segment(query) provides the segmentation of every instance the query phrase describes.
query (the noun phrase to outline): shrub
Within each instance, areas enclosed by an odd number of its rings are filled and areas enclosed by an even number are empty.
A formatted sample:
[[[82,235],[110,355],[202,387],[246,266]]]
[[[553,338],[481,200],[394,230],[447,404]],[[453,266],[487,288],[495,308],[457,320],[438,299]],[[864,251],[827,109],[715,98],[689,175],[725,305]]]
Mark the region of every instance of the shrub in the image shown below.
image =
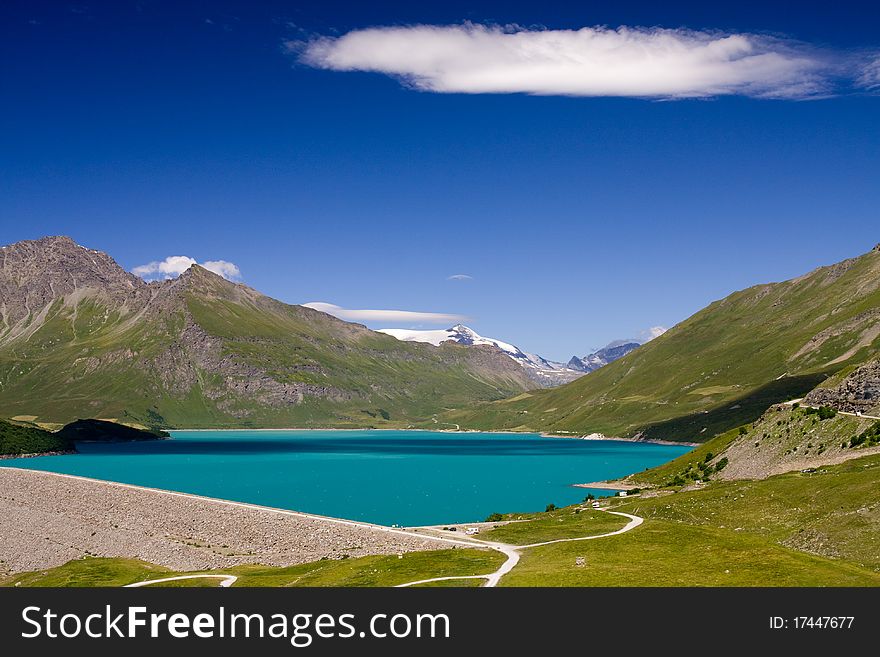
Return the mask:
[[[729,459],[726,457],[722,457],[715,466],[715,472],[719,472],[725,468],[729,464]]]
[[[494,522],[501,521],[503,518],[502,514],[498,513],[493,513],[486,517],[485,523],[486,522]]]
[[[546,506],[545,511],[546,512],[551,512],[555,510],[557,508],[555,504],[551,503]]]
[[[832,418],[836,416],[837,412],[836,410],[830,407],[825,406],[821,406],[818,408],[810,408],[806,409],[806,414],[813,414],[817,415],[820,421]]]
[[[820,420],[830,419],[836,416],[837,413],[835,409],[828,407],[823,406],[819,408],[818,415]]]

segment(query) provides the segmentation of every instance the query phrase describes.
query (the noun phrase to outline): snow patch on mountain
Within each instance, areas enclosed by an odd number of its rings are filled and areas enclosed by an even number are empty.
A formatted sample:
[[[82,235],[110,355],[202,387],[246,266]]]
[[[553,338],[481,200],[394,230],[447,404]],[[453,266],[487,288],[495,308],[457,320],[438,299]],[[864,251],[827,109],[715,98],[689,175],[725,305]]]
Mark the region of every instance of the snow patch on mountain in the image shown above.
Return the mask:
[[[481,345],[494,347],[504,352],[528,371],[530,378],[543,386],[548,387],[567,383],[626,355],[641,344],[638,340],[632,339],[614,341],[602,349],[580,358],[575,356],[567,363],[556,362],[522,350],[513,344],[494,338],[482,336],[472,329],[462,324],[458,324],[448,329],[440,330],[383,329],[378,331],[404,341],[422,342],[438,346],[447,342],[453,342],[464,345]]]
[[[403,341],[423,342],[438,346],[446,342],[453,342],[464,345],[491,346],[499,349],[528,370],[532,379],[546,386],[558,385],[578,378],[583,372],[573,370],[562,363],[548,360],[538,355],[529,353],[510,343],[494,338],[482,336],[472,329],[462,324],[458,324],[448,329],[438,330],[380,329],[379,331]]]

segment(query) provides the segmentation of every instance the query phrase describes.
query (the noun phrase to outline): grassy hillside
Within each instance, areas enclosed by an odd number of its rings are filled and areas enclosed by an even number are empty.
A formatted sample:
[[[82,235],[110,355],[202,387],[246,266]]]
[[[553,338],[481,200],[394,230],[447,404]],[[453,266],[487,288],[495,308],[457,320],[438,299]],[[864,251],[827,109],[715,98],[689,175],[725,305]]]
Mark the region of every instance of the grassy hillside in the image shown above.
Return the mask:
[[[99,417],[151,427],[405,426],[415,421],[431,422],[433,414],[477,400],[495,400],[532,388],[522,368],[497,350],[450,345],[436,346],[403,342],[308,308],[281,303],[195,266],[178,279],[147,284],[123,271],[108,256],[86,250],[63,238],[49,238],[5,247],[8,262],[20,258],[0,272],[0,286],[11,309],[0,321],[0,416],[35,415],[37,422],[68,422],[79,417]],[[52,254],[52,268],[41,264],[44,251]],[[47,299],[43,308],[37,308],[34,299]]]
[[[639,587],[750,586],[880,586],[880,575],[855,565],[815,556],[776,545],[760,537],[721,529],[658,521],[649,521],[633,531],[616,537],[580,543],[560,543],[532,549],[525,554],[516,568],[501,580],[501,586],[630,586]],[[584,566],[577,565],[578,557],[584,558]]]
[[[780,545],[830,558],[843,559],[880,574],[880,455],[874,454],[812,471],[787,473],[762,480],[716,481],[704,489],[651,498],[634,498],[620,505],[620,509],[651,519],[709,527],[756,535]]]
[[[772,403],[801,396],[838,371],[865,361],[880,349],[880,249],[863,256],[821,269],[791,281],[756,286],[733,294],[711,305],[627,356],[560,388],[536,391],[450,413],[444,418],[465,428],[559,431],[627,436],[639,434],[649,438],[699,442],[730,429],[757,419]]]

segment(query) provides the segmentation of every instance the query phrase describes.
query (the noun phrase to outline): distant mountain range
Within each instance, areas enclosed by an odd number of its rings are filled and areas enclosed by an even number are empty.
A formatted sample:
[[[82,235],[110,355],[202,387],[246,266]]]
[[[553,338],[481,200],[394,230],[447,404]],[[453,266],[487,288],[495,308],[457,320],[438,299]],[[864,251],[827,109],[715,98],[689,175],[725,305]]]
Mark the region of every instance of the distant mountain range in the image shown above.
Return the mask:
[[[435,330],[379,329],[380,332],[390,335],[402,341],[427,343],[436,346],[446,343],[454,343],[471,346],[487,346],[499,349],[524,368],[531,379],[543,387],[551,387],[568,383],[625,355],[641,344],[635,341],[625,341],[612,344],[598,351],[581,358],[574,356],[567,364],[550,360],[538,355],[527,352],[512,344],[501,340],[482,336],[472,329],[462,324],[458,324],[448,329]]]
[[[68,237],[49,237],[0,247],[0,417],[18,417],[39,423],[64,423],[83,417],[107,418],[150,427],[222,427],[401,426],[477,400],[501,399],[537,387],[524,370],[495,348],[445,344],[438,348],[399,340],[309,308],[281,303],[241,284],[232,283],[195,264],[177,279],[148,283],[121,268],[108,254],[78,245]]]
[[[597,351],[580,358],[573,356],[567,364],[568,368],[586,373],[594,371],[625,356],[643,344],[639,341],[633,340],[626,340],[614,342]]]

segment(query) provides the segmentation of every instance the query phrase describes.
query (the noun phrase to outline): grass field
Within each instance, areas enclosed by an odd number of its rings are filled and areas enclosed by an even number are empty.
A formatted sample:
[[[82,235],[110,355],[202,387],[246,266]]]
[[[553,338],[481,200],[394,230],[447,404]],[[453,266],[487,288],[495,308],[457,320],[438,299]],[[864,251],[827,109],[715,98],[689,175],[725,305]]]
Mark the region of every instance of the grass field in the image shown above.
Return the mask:
[[[582,542],[560,543],[527,550],[515,569],[501,580],[501,586],[760,586],[880,586],[880,575],[859,566],[802,553],[777,545],[764,537],[711,527],[703,527],[665,521],[648,521],[634,530],[618,536]],[[584,566],[577,565],[577,557],[584,557]]]
[[[756,481],[713,482],[704,489],[647,498],[614,499],[612,508],[644,517],[646,523],[627,534],[584,542],[561,543],[524,551],[521,562],[500,584],[511,586],[880,586],[880,455],[872,455],[805,473],[795,472]],[[733,439],[726,435],[660,468],[648,477],[663,480],[691,461],[702,461],[709,450],[716,449]],[[567,508],[556,514],[565,522],[559,527],[559,537],[566,533],[562,526],[579,523]]]
[[[19,574],[0,580],[0,586],[49,587],[117,587],[143,580],[159,578],[177,574],[168,569],[135,559],[114,558],[87,558],[69,562],[56,568]]]
[[[627,524],[627,519],[599,511],[589,510],[576,511],[576,507],[566,507],[549,513],[529,514],[513,514],[504,516],[504,520],[526,519],[522,522],[518,521],[486,531],[482,531],[478,538],[484,540],[495,541],[515,545],[526,545],[563,538],[571,538],[603,534],[615,531]]]
[[[880,455],[873,455],[817,469],[813,472],[794,472],[754,481],[715,482],[704,489],[649,499],[635,498],[619,504],[617,508],[646,518],[753,534],[772,542],[829,557],[847,560],[880,573]]]
[[[484,574],[496,570],[504,560],[504,556],[494,551],[467,548],[408,553],[402,555],[370,556],[353,559],[325,560],[282,568],[254,565],[240,566],[212,571],[195,571],[216,574],[233,574],[238,576],[237,587],[324,587],[337,586],[360,587],[384,587],[435,577]],[[176,572],[138,560],[105,558],[88,558],[70,562],[62,566],[44,571],[19,574],[0,581],[1,586],[53,587],[86,586],[121,586],[141,581],[179,575],[195,574],[195,572]],[[176,587],[219,586],[219,580],[194,579],[163,583],[156,586]],[[468,586],[469,580],[442,584]]]

